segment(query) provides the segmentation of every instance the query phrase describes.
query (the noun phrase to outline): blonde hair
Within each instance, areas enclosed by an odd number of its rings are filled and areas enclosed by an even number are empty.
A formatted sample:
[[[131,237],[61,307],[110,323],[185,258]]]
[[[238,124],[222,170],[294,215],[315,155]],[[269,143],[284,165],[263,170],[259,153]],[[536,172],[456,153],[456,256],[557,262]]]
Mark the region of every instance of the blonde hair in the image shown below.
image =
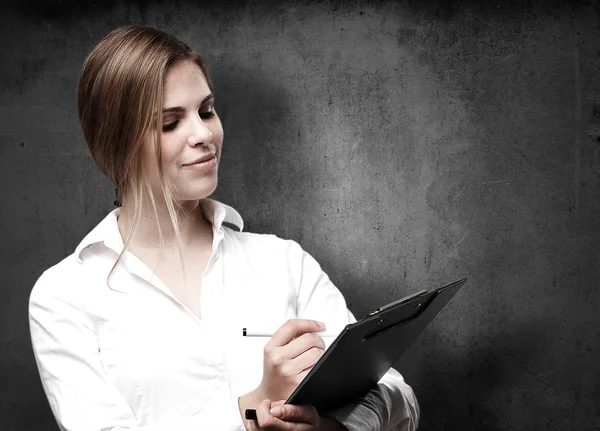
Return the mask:
[[[186,44],[171,34],[155,28],[140,26],[129,26],[113,30],[96,45],[84,61],[78,84],[77,97],[78,113],[83,134],[93,158],[100,169],[117,187],[117,202],[134,206],[133,224],[124,243],[124,247],[108,276],[108,282],[130,245],[139,225],[145,199],[149,199],[154,209],[160,236],[162,242],[156,203],[149,178],[144,173],[144,146],[149,140],[153,141],[162,194],[181,250],[181,243],[174,191],[164,173],[160,148],[161,142],[162,108],[165,76],[169,68],[178,62],[187,60],[196,63],[202,71],[211,90],[212,86],[208,72],[201,57]]]

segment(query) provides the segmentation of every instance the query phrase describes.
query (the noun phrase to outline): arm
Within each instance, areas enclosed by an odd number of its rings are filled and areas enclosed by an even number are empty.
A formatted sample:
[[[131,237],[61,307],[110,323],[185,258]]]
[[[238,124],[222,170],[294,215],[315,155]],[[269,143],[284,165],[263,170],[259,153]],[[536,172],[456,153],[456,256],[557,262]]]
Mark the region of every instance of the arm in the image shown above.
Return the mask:
[[[383,430],[411,431],[417,429],[420,413],[419,406],[412,388],[406,384],[402,376],[395,369],[390,369],[379,382],[378,386],[357,402],[345,406],[333,412],[330,416],[346,426],[350,430],[372,431]],[[290,253],[290,262],[297,262],[291,266],[298,286],[297,307],[298,317],[324,321],[330,327],[336,329],[357,321],[347,308],[343,296],[326,275],[314,258],[300,248],[297,244],[293,243]]]
[[[56,276],[49,270],[39,279],[30,296],[29,311],[31,337],[36,360],[44,389],[55,417],[61,430],[86,431],[113,431],[132,430],[145,431],[192,430],[231,431],[244,430],[236,399],[227,405],[217,405],[193,417],[183,417],[164,423],[140,426],[131,408],[118,390],[109,380],[101,363],[97,337],[92,320],[86,312],[83,297],[86,293],[85,287]]]
[[[345,406],[333,412],[331,416],[347,427],[349,431],[367,430],[374,431],[382,430],[393,431],[410,431],[417,430],[420,413],[418,402],[410,386],[405,383],[403,378],[393,367],[382,378],[378,383],[378,387],[372,390],[357,402]]]

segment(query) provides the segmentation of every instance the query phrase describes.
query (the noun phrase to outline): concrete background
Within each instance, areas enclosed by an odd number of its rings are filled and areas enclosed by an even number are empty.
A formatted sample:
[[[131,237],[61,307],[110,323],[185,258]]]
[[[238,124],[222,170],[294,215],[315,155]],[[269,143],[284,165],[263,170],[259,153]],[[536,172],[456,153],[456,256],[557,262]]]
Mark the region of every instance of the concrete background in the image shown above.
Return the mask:
[[[171,2],[167,5],[122,2],[3,2],[0,23],[2,54],[0,81],[0,195],[2,199],[0,263],[0,346],[1,430],[47,430],[56,428],[40,384],[30,345],[27,320],[27,295],[41,272],[72,252],[80,240],[112,207],[114,189],[95,167],[79,132],[74,95],[79,68],[87,52],[111,28],[132,23],[158,26],[173,31],[205,56],[216,84],[217,107],[226,131],[221,181],[216,197],[236,207],[246,219],[249,231],[273,233],[297,240],[321,262],[359,317],[378,305],[418,289],[438,286],[467,275],[469,282],[396,365],[416,391],[422,410],[422,430],[600,430],[600,139],[600,6],[594,2],[448,2],[440,1],[403,2],[377,1]]]

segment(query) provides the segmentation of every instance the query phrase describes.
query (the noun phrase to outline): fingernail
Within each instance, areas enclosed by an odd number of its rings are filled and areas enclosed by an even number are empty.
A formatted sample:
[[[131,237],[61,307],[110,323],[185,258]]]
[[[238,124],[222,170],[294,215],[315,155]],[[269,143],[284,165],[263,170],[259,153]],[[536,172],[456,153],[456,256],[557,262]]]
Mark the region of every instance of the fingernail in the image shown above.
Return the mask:
[[[318,324],[324,329],[326,328],[326,324],[323,322],[318,321]]]
[[[270,409],[270,414],[275,417],[278,417],[282,415],[283,413],[283,408],[277,406]]]

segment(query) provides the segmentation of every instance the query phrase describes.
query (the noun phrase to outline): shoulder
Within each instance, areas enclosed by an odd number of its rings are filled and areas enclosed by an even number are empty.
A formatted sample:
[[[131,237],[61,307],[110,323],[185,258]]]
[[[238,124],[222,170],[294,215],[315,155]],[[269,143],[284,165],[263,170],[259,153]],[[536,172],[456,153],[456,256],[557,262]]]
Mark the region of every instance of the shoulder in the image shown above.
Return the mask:
[[[226,255],[238,260],[238,265],[242,262],[248,262],[250,266],[267,274],[272,278],[283,277],[293,280],[295,285],[299,286],[302,280],[311,275],[318,277],[322,272],[321,268],[317,261],[294,240],[284,239],[272,234],[258,234],[228,230],[226,236],[229,240],[226,246],[229,250],[224,250]]]
[[[106,285],[108,275],[118,256],[115,250],[123,246],[117,224],[117,216],[120,209],[115,209],[107,214],[82,240],[73,252],[58,263],[49,268],[39,277],[30,294],[30,305],[54,299],[61,301],[71,301],[88,302],[93,300],[92,293]]]
[[[282,238],[272,234],[262,234],[236,231],[225,227],[225,234],[229,241],[248,251],[253,252],[270,255],[275,257],[296,258],[301,257],[304,251],[296,241]]]
[[[84,274],[82,266],[77,260],[75,254],[71,254],[55,265],[43,272],[36,282],[30,294],[29,303],[29,307],[30,311],[37,306],[42,307],[56,301],[65,302],[74,304],[81,301],[83,293],[76,287],[82,285],[81,281]]]

